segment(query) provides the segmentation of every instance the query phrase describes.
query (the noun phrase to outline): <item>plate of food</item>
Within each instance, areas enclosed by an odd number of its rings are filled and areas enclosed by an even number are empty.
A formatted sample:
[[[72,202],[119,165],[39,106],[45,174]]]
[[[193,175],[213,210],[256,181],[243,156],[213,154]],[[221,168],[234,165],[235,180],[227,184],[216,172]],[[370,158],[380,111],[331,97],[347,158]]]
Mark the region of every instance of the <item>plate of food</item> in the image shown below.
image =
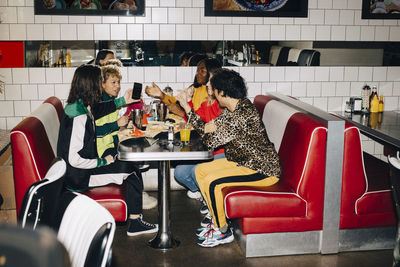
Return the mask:
[[[281,8],[285,5],[288,0],[234,0],[238,5],[244,9],[254,11],[273,11],[277,10]]]
[[[125,129],[119,132],[118,135],[120,141],[126,140],[127,139],[144,138],[146,137],[146,133],[142,131],[141,131],[135,127],[136,128],[130,129]]]

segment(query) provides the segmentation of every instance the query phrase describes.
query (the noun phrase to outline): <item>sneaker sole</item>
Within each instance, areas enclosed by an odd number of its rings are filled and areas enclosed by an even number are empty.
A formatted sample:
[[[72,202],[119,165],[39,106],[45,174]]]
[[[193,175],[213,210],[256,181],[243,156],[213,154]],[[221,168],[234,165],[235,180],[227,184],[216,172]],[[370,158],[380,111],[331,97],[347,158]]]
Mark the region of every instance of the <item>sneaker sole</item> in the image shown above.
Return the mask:
[[[143,203],[143,205],[142,209],[145,210],[153,209],[153,208],[157,207],[157,201],[155,204],[145,205]]]
[[[209,213],[209,210],[207,209],[204,210],[200,209],[200,213],[205,215],[205,214]]]
[[[234,238],[233,233],[231,236],[222,240],[218,240],[215,242],[211,242],[209,243],[205,242],[199,243],[197,244],[203,247],[214,247],[218,245],[225,244],[233,242]]]
[[[143,234],[152,233],[154,233],[158,231],[158,224],[157,227],[153,229],[151,229],[144,231],[136,232],[130,233],[132,232],[127,232],[127,236],[135,236]]]

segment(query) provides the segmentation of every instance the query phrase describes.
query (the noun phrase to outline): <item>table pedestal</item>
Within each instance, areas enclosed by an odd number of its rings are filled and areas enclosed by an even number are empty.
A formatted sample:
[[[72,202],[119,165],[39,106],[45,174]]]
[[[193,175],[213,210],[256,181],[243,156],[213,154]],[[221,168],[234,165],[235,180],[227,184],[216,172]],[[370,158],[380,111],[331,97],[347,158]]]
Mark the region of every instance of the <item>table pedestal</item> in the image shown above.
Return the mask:
[[[160,161],[158,171],[158,213],[158,221],[159,227],[157,235],[150,242],[149,240],[149,245],[154,248],[159,249],[165,250],[177,247],[181,242],[173,238],[173,236],[170,224],[170,218],[169,214],[170,204],[170,161]]]

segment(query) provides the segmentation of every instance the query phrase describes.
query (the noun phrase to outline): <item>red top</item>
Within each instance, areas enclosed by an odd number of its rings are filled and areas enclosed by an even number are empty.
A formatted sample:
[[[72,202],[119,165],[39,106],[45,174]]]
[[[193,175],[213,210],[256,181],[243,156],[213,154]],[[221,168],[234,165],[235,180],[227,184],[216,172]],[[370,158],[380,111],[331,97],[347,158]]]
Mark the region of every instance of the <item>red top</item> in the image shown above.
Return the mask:
[[[220,108],[218,101],[214,101],[214,103],[210,105],[209,106],[208,101],[204,101],[199,108],[195,112],[204,122],[208,122],[214,119],[220,115],[222,111]],[[219,153],[224,153],[224,149],[222,147],[221,149],[214,151],[214,155],[221,154]],[[192,100],[187,103],[193,108]],[[186,114],[184,118],[187,122]]]
[[[143,104],[144,106],[143,100],[140,100],[140,102],[131,104],[128,106],[126,111],[124,115],[126,116],[130,116],[132,110],[138,109],[142,110],[143,108]]]

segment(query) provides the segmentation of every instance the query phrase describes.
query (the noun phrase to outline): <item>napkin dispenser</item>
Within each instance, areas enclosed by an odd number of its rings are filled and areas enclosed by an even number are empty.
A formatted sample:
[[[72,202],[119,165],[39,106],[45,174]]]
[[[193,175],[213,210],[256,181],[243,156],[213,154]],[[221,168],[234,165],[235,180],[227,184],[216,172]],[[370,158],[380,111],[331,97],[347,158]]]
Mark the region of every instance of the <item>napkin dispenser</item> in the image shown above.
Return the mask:
[[[352,112],[361,112],[362,110],[362,98],[358,97],[350,97],[350,104]]]

